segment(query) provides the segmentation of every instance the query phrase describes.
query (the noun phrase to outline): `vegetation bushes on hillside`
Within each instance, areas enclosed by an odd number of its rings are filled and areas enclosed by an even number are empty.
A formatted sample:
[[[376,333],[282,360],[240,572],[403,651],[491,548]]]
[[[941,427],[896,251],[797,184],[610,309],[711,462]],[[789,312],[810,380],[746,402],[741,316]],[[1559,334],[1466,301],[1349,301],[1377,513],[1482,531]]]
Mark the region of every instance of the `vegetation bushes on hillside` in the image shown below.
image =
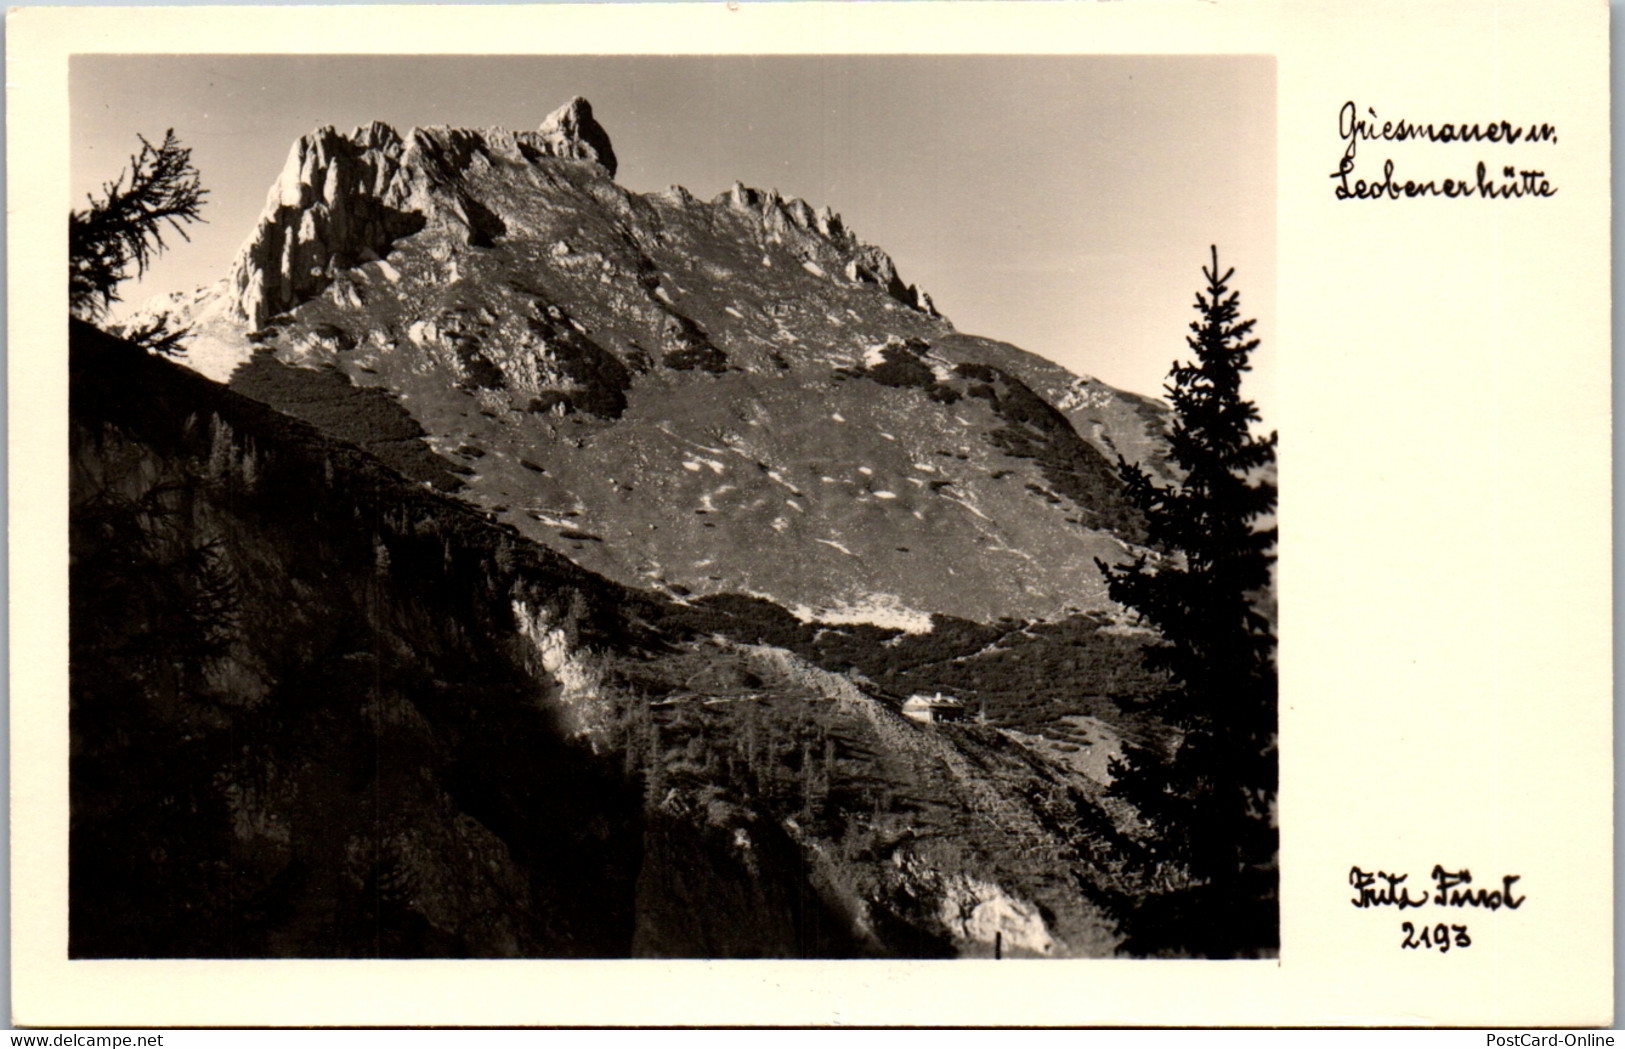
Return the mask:
[[[836,672],[857,671],[896,699],[918,692],[941,692],[959,697],[991,724],[1036,733],[1066,733],[1065,717],[1083,713],[1119,720],[1119,712],[1161,688],[1161,677],[1142,660],[1143,638],[1109,630],[1109,621],[1097,615],[1078,614],[1053,623],[1005,621],[986,625],[942,615],[933,615],[931,631],[914,634],[868,624],[826,625],[802,622],[775,604],[745,595],[714,595],[674,613],[695,629],[788,649],[812,663]]]

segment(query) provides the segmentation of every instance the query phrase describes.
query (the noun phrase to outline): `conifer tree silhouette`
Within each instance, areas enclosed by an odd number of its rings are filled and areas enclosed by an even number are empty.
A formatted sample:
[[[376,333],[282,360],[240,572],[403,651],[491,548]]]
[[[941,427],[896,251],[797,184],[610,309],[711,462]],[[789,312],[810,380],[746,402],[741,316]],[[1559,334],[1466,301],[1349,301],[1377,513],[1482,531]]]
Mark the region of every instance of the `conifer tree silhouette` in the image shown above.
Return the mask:
[[[192,164],[190,149],[182,146],[171,128],[157,147],[140,135],[141,149],[114,181],[103,184],[102,197],[89,196],[86,209],[69,211],[69,304],[71,316],[91,323],[104,321],[112,304],[120,300],[116,288],[126,279],[143,275],[157,255],[167,248],[162,236],[166,226],[188,241],[185,225],[199,220],[205,191]],[[182,331],[171,330],[162,320],[126,331],[126,338],[164,354],[179,354]]]
[[[1151,830],[1141,861],[1145,869],[1182,870],[1189,885],[1183,901],[1200,913],[1164,917],[1173,928],[1143,931],[1142,951],[1185,951],[1210,956],[1265,953],[1278,943],[1274,882],[1277,833],[1273,808],[1277,786],[1275,638],[1270,620],[1257,609],[1257,595],[1269,587],[1274,559],[1276,487],[1267,468],[1275,462],[1276,435],[1255,436],[1256,406],[1241,396],[1241,383],[1258,340],[1251,335],[1255,320],[1240,320],[1239,295],[1230,288],[1234,270],[1220,270],[1215,246],[1187,341],[1195,361],[1174,363],[1165,390],[1176,416],[1169,440],[1171,461],[1182,476],[1176,484],[1158,484],[1142,466],[1118,460],[1129,499],[1145,518],[1149,553],[1124,566],[1101,565],[1113,600],[1141,614],[1162,636],[1147,658],[1166,676],[1166,686],[1143,703],[1176,737],[1169,749],[1129,748],[1114,769],[1113,793],[1133,803]]]

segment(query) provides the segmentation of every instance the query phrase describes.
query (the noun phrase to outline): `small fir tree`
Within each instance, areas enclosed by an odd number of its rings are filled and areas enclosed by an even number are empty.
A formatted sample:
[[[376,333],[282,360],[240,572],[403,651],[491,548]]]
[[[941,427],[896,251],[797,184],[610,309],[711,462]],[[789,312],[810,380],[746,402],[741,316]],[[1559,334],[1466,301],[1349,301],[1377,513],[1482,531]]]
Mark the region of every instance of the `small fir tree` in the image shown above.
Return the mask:
[[[1256,406],[1241,396],[1241,381],[1258,340],[1251,337],[1254,320],[1240,320],[1239,295],[1229,288],[1235,270],[1220,271],[1215,247],[1188,340],[1195,362],[1174,362],[1165,391],[1176,415],[1169,441],[1169,457],[1181,476],[1177,484],[1159,485],[1145,469],[1120,459],[1119,468],[1130,500],[1144,516],[1150,553],[1124,566],[1101,565],[1113,600],[1140,613],[1162,636],[1148,656],[1168,683],[1144,704],[1174,735],[1167,748],[1131,748],[1116,769],[1113,791],[1138,809],[1150,832],[1141,860],[1145,871],[1182,880],[1186,887],[1155,905],[1143,902],[1137,928],[1141,951],[1222,955],[1265,953],[1278,943],[1275,892],[1276,699],[1275,639],[1270,621],[1258,608],[1258,599],[1273,583],[1276,489],[1272,476],[1277,435],[1255,436]]]
[[[70,313],[74,318],[93,323],[103,321],[118,298],[117,287],[126,279],[143,275],[157,255],[167,248],[162,235],[166,226],[189,241],[184,225],[199,221],[204,196],[197,170],[192,166],[190,149],[182,146],[171,128],[157,147],[140,135],[141,149],[115,181],[103,184],[103,197],[88,196],[88,208],[69,212],[70,271],[69,276]],[[131,340],[168,355],[178,353],[182,332],[171,330],[163,320],[126,333]]]

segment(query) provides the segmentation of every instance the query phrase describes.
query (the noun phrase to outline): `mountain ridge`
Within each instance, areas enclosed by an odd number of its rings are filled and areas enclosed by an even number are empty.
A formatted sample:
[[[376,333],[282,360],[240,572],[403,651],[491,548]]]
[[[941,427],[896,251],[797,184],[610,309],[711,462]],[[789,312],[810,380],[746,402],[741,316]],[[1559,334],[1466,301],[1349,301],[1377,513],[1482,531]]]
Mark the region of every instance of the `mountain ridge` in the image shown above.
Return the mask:
[[[887,253],[858,239],[834,210],[737,184],[704,203],[682,188],[636,195],[613,183],[614,148],[580,97],[551,114],[535,132],[365,125],[346,135],[323,127],[296,142],[256,227],[223,283],[151,308],[192,326],[194,366],[289,411],[335,416],[332,396],[307,389],[322,372],[385,395],[409,416],[438,467],[418,463],[419,475],[498,514],[532,537],[615,579],[680,597],[727,592],[759,594],[818,618],[877,608],[916,623],[946,610],[984,619],[1110,608],[1095,563],[1129,558],[1140,536],[1114,471],[1118,455],[1160,471],[1166,410],[1007,345],[957,332],[922,290],[903,281]]]

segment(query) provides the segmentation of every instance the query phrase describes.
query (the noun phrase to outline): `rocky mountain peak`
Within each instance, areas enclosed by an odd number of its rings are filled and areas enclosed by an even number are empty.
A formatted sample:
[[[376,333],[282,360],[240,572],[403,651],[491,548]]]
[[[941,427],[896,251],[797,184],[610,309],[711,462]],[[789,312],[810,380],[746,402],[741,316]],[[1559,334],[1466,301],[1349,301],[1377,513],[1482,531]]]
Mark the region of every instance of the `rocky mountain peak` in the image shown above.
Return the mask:
[[[464,245],[486,247],[507,229],[503,220],[475,195],[469,182],[477,176],[505,166],[533,167],[557,160],[587,161],[612,178],[618,165],[607,134],[594,118],[589,101],[577,96],[548,116],[535,133],[436,127],[411,129],[405,137],[380,120],[343,134],[329,124],[301,137],[292,147],[254,231],[238,253],[227,282],[234,313],[257,329],[275,315],[320,294],[340,271],[385,256],[397,239],[428,229],[443,232]]]
[[[301,137],[292,147],[253,233],[241,248],[228,277],[228,290],[237,313],[258,328],[275,314],[320,292],[336,270],[382,256],[396,239],[422,228],[425,223],[409,204],[417,186],[402,162],[404,147],[400,136],[390,126],[377,122],[344,135],[327,125]]]
[[[707,200],[680,188],[635,194],[611,179],[615,156],[587,101],[573,98],[534,129],[320,127],[297,142],[226,282],[150,307],[190,329],[193,367],[385,456],[404,474],[480,505],[525,535],[618,582],[684,597],[748,592],[801,610],[919,626],[941,611],[963,616],[1055,615],[1107,601],[1095,558],[1120,559],[1140,534],[1124,508],[1113,460],[1158,462],[1163,417],[1155,405],[1079,378],[1006,344],[958,333],[880,247],[864,242],[832,208],[738,182]]]
[[[616,174],[618,163],[607,132],[595,119],[590,102],[582,96],[576,96],[545,118],[539,127],[538,133],[551,156],[588,160],[598,163],[612,177]]]

